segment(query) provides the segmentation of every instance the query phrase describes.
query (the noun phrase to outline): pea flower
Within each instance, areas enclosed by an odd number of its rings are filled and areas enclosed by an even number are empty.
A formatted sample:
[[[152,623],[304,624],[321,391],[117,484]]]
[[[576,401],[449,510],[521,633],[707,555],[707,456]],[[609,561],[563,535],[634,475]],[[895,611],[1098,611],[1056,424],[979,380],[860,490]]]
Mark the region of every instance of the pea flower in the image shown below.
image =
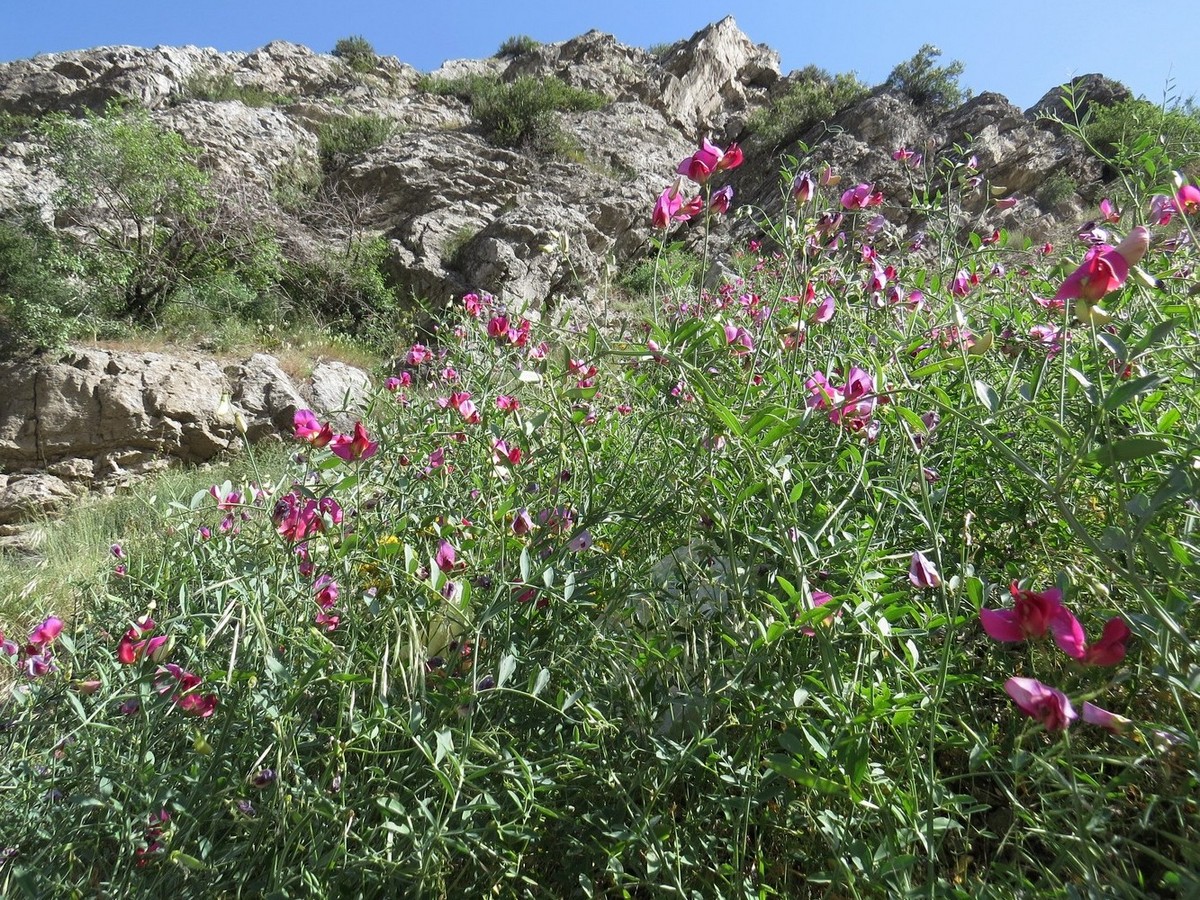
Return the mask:
[[[1096,642],[1087,646],[1082,656],[1082,660],[1085,664],[1101,666],[1112,666],[1118,664],[1125,658],[1127,651],[1126,643],[1131,635],[1131,630],[1122,618],[1114,617],[1106,623],[1101,638]]]
[[[710,211],[715,214],[722,215],[728,213],[733,196],[733,189],[731,185],[727,185],[713,193],[710,202]]]
[[[299,440],[304,441],[318,448],[323,448],[333,440],[333,433],[331,427],[328,423],[322,425],[311,410],[305,409],[297,409],[293,415],[294,431],[294,437]]]
[[[861,183],[844,192],[841,197],[841,205],[848,210],[858,210],[880,205],[884,202],[882,192],[873,191],[874,184]]]
[[[1042,592],[1020,589],[1015,581],[1009,588],[1014,600],[1013,608],[1008,610],[980,609],[980,619],[985,632],[995,640],[1003,642],[1016,642],[1043,638],[1049,631],[1057,644],[1068,656],[1081,661],[1085,656],[1085,639],[1082,627],[1076,618],[1062,603],[1062,591],[1055,587]]]
[[[1065,730],[1078,716],[1065,694],[1032,678],[1012,677],[1005,682],[1005,691],[1024,714],[1041,722],[1048,732]]]
[[[917,551],[912,554],[909,572],[909,580],[914,587],[926,589],[936,588],[942,584],[942,579],[934,563],[922,551]]]
[[[333,438],[331,450],[337,456],[346,461],[357,461],[370,458],[375,454],[378,448],[378,443],[370,440],[361,422],[356,422],[354,427],[352,436],[339,434]]]
[[[815,192],[815,183],[811,172],[807,171],[803,171],[795,177],[792,186],[792,195],[798,203],[806,203],[811,200]]]
[[[1144,226],[1137,226],[1115,247],[1108,244],[1099,244],[1089,249],[1081,265],[1062,283],[1053,300],[1077,299],[1093,305],[1109,293],[1120,287],[1128,276],[1130,266],[1139,262],[1148,250],[1150,237],[1149,230]]]
[[[727,151],[723,151],[704,137],[699,149],[691,156],[683,160],[677,168],[677,173],[699,184],[704,184],[714,172],[735,168],[743,162],[743,153],[736,143],[731,145]]]
[[[1085,701],[1082,705],[1082,720],[1087,723],[1101,727],[1115,734],[1125,734],[1133,724],[1131,720]]]

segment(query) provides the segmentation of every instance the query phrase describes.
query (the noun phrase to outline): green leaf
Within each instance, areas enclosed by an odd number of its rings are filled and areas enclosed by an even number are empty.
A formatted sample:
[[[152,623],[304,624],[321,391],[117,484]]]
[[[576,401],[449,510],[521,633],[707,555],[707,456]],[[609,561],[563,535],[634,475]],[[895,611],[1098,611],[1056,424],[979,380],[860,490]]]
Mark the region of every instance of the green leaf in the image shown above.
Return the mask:
[[[993,388],[981,380],[977,379],[973,381],[973,384],[976,396],[980,403],[994,415],[998,412],[1000,405],[1000,399]]]
[[[1109,411],[1114,411],[1142,394],[1155,389],[1169,381],[1165,375],[1150,374],[1122,383],[1105,398],[1102,408]]]
[[[1168,449],[1168,445],[1160,439],[1143,436],[1135,436],[1104,445],[1093,450],[1087,457],[1091,462],[1097,462],[1106,467],[1110,467],[1119,462],[1131,461],[1153,455]]]

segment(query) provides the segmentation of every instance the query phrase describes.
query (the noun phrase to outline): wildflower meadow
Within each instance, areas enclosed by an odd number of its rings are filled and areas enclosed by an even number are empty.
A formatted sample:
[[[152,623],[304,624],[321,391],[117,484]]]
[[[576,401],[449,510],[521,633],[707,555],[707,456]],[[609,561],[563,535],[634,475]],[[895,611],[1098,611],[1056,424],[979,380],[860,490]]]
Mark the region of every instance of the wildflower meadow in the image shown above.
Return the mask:
[[[1074,238],[1053,246],[962,223],[987,183],[969,153],[895,150],[926,224],[913,234],[888,221],[893,199],[869,184],[848,184],[814,152],[785,160],[778,216],[738,203],[739,148],[702,142],[646,213],[656,236],[648,260],[664,259],[689,228],[698,237],[699,275],[657,264],[645,304],[612,329],[536,317],[477,286],[410,342],[359,422],[341,427],[298,409],[290,465],[206,490],[176,507],[158,545],[114,544],[109,576],[45,601],[28,623],[6,627],[7,697],[0,711],[0,888],[9,896],[385,897],[828,897],[1195,896],[1200,890],[1199,658],[1200,322],[1195,234],[1200,188],[1173,171],[1121,182]],[[726,252],[708,238],[734,214],[757,224],[760,237]]]

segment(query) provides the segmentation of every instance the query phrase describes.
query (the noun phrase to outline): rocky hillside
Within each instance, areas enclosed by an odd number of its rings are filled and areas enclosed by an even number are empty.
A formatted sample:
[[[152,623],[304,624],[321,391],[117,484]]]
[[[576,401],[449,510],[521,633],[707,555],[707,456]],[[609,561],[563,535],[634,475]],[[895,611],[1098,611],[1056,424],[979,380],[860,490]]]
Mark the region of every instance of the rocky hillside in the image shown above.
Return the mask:
[[[0,111],[10,122],[31,123],[49,111],[101,111],[114,99],[148,108],[154,121],[203,149],[202,165],[219,178],[220,191],[244,197],[276,229],[287,252],[300,255],[343,239],[347,229],[377,233],[388,241],[383,270],[401,294],[436,300],[480,288],[513,302],[537,307],[562,301],[587,302],[606,271],[625,267],[648,247],[651,207],[678,163],[706,135],[719,144],[741,141],[748,161],[735,178],[735,204],[779,207],[779,160],[799,145],[770,146],[747,126],[755,114],[786,94],[799,73],[782,74],[777,52],[752,42],[728,17],[655,55],[594,31],[562,43],[525,47],[511,56],[451,61],[426,76],[394,58],[373,58],[365,67],[291,43],[275,42],[251,53],[224,53],[197,47],[102,47],[0,64]],[[813,149],[812,161],[832,164],[848,182],[874,182],[894,204],[910,196],[908,175],[891,154],[903,145],[931,155],[956,146],[978,159],[982,187],[965,210],[972,228],[1007,227],[1038,239],[1088,218],[1101,172],[1080,145],[1037,115],[1056,103],[1057,88],[1031,110],[1022,111],[997,94],[985,93],[946,113],[931,116],[904,96],[877,90],[796,138]],[[600,107],[556,114],[564,141],[557,152],[496,142],[479,125],[462,91],[476,78],[512,83],[523,76],[553,78],[604,97]],[[63,211],[52,208],[56,181],[40,159],[35,129],[16,127],[0,148],[0,211],[33,205],[47,222],[64,225]],[[391,136],[363,152],[322,154],[322,127],[367,117]],[[317,215],[285,199],[299,186],[322,193],[338,214]],[[734,218],[721,227],[723,240],[753,237],[754,221]],[[903,230],[920,228],[920,214],[901,206],[888,209],[888,217]],[[1092,97],[1119,98],[1121,89],[1095,76],[1084,77]],[[1069,187],[1048,201],[1040,187],[1055,179]],[[998,195],[1018,199],[1012,208],[993,204]]]

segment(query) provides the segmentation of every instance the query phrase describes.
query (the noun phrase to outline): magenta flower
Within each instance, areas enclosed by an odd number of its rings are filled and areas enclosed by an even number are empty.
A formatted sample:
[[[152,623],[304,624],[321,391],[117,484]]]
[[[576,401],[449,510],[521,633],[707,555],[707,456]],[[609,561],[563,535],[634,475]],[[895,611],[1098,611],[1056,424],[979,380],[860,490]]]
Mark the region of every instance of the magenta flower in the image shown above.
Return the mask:
[[[1127,733],[1133,724],[1131,720],[1085,701],[1082,705],[1082,720],[1087,723],[1101,727],[1115,734],[1122,734]]]
[[[1118,664],[1125,658],[1127,651],[1126,643],[1131,635],[1130,629],[1122,618],[1114,617],[1106,623],[1101,638],[1096,642],[1087,646],[1081,659],[1085,664],[1101,666],[1112,666]]]
[[[1136,226],[1122,242],[1115,247],[1107,244],[1100,244],[1089,249],[1082,264],[1064,281],[1053,300],[1079,299],[1094,304],[1124,283],[1128,275],[1130,266],[1138,263],[1148,250],[1150,234],[1146,226]]]
[[[124,665],[131,665],[146,657],[160,663],[168,651],[162,648],[168,643],[168,635],[158,635],[150,638],[157,625],[151,617],[145,615],[127,629],[118,644],[117,655],[118,661]]]
[[[518,465],[522,458],[522,452],[519,446],[511,446],[503,439],[493,439],[493,463],[498,466],[502,466],[506,463],[512,466]]]
[[[882,192],[873,192],[874,184],[861,183],[844,192],[841,197],[841,205],[848,210],[858,210],[880,205],[884,202]]]
[[[1200,211],[1200,189],[1190,184],[1186,184],[1179,188],[1175,198],[1175,205],[1177,210],[1186,215],[1190,215]]]
[[[1075,659],[1083,659],[1085,652],[1085,638],[1081,625],[1075,617],[1062,603],[1062,591],[1055,587],[1039,593],[1018,588],[1017,581],[1010,585],[1010,592],[1014,599],[1013,609],[1007,610],[980,609],[981,623],[986,633],[994,639],[1003,642],[1013,642],[1041,639],[1049,632],[1063,652]]]
[[[28,643],[35,648],[51,644],[56,640],[63,628],[63,622],[55,616],[49,616],[36,628],[29,635]]]
[[[314,581],[313,588],[315,602],[324,610],[328,610],[335,605],[339,596],[339,587],[336,581],[328,574],[323,574]]]
[[[815,609],[822,607],[832,601],[833,596],[827,592],[819,590],[814,590],[811,592],[812,608]],[[811,637],[815,636],[816,632],[813,628],[805,626],[801,628],[801,633],[806,636]],[[822,620],[823,625],[832,623],[834,617],[831,615]],[[836,612],[836,616],[840,618],[843,610],[839,607]]]
[[[1005,690],[1023,713],[1041,722],[1047,731],[1054,732],[1067,728],[1078,716],[1065,694],[1032,678],[1012,677],[1005,682]]]
[[[435,554],[434,561],[438,568],[443,572],[448,574],[453,571],[456,565],[456,550],[449,542],[444,539],[440,541],[438,549]]]
[[[722,151],[708,140],[704,138],[699,149],[691,156],[683,160],[677,168],[677,173],[685,176],[699,184],[703,184],[718,167],[724,155]]]
[[[322,609],[315,615],[314,620],[315,624],[320,627],[329,632],[335,631],[340,622],[340,615],[334,611]]]
[[[352,436],[340,434],[334,437],[331,449],[334,454],[345,461],[356,461],[368,459],[374,455],[378,448],[378,443],[370,440],[361,422],[356,422],[354,427]]]
[[[934,563],[923,552],[917,551],[912,554],[908,578],[911,584],[916,588],[927,589],[938,588],[942,583],[942,579]]]
[[[515,535],[521,536],[530,533],[533,528],[533,522],[527,508],[520,508],[514,514],[512,524],[512,529]]]
[[[832,295],[828,295],[819,303],[812,317],[812,321],[816,323],[826,323],[833,318],[835,311],[835,300]]]
[[[733,196],[733,189],[731,185],[727,185],[713,193],[710,202],[710,210],[713,214],[722,215],[728,213]]]
[[[792,196],[800,203],[806,203],[811,200],[815,192],[815,183],[810,171],[803,171],[796,176],[792,185]]]
[[[160,695],[172,694],[169,700],[185,713],[202,718],[210,717],[215,712],[219,702],[218,696],[214,693],[202,695],[197,690],[203,681],[200,677],[171,662],[164,667],[159,668],[155,687]]]
[[[410,366],[415,367],[433,358],[433,354],[427,347],[419,343],[413,344],[406,355],[406,364]]]
[[[592,536],[589,531],[583,530],[568,543],[568,549],[573,552],[581,552],[590,549],[594,543]]]
[[[505,412],[515,412],[519,410],[520,406],[519,400],[515,397],[508,395],[497,395],[495,402],[498,409]]]
[[[1107,223],[1115,224],[1120,222],[1122,215],[1120,210],[1116,208],[1109,198],[1105,197],[1100,201],[1099,208],[1102,220]]]

